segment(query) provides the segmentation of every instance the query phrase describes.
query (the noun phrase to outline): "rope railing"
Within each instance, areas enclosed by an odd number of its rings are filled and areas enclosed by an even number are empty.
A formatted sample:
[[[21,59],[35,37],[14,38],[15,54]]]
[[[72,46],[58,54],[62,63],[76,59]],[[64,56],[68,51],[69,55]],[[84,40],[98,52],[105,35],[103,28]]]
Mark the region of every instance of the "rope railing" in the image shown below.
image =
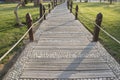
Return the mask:
[[[111,56],[107,55],[103,55],[103,58],[108,61],[109,58],[109,63],[110,67],[113,71],[113,73],[117,76],[115,77],[119,78],[119,74],[117,74],[117,71],[119,71],[117,67],[118,67],[120,66],[115,63],[117,62],[113,60],[115,59],[111,58]],[[120,44],[120,41],[116,39],[116,38],[111,35],[106,31],[94,22],[89,20],[86,18],[82,16],[85,20],[95,25],[102,31],[112,39],[119,44]],[[117,80],[119,79],[114,79]],[[113,66],[114,64],[114,68]],[[110,60],[111,60],[111,61],[110,62]],[[117,65],[117,66],[116,67],[116,65]]]
[[[120,44],[120,41],[113,36],[101,27],[101,22],[100,25],[96,24],[95,21],[94,21],[91,19],[85,16],[81,15],[79,15],[80,16],[86,20],[87,21],[91,23],[92,23],[102,31],[113,40],[119,44]],[[73,3],[68,1],[67,4],[69,10],[70,8],[70,12],[71,12],[73,8],[75,11],[75,19],[78,19],[78,13],[79,14],[83,14],[78,11],[78,6],[77,4],[75,8],[73,7]],[[86,17],[86,18],[85,19],[85,17]],[[94,32],[95,32],[95,31],[94,30]]]
[[[101,27],[94,22],[92,21],[93,20],[87,17],[86,19],[85,17],[81,15],[84,19],[89,20],[90,23],[92,23],[102,30],[102,31],[112,39],[118,43],[120,44],[120,41],[114,37],[109,33],[106,31]]]
[[[92,23],[95,27],[94,28],[94,32],[92,32],[93,34],[93,40],[94,42],[98,41],[99,32],[100,30],[107,36],[112,40],[118,44],[119,45],[120,45],[120,41],[113,36],[101,27],[104,25],[101,25],[102,19],[102,14],[101,13],[97,14],[96,19],[95,21],[92,20],[94,19],[89,16],[82,15],[84,14],[76,10],[76,7],[75,9],[75,13],[74,11],[75,16],[75,20],[76,18],[77,20],[79,15],[81,17],[83,21],[85,21],[89,23]],[[120,77],[119,71],[120,69],[118,67],[120,66],[118,64],[111,55],[103,54],[103,52],[101,56],[108,62],[108,63],[111,69],[115,75],[116,77],[117,78],[111,80],[119,80],[120,79],[119,75]],[[104,78],[104,79],[108,80],[108,78]],[[101,80],[102,80],[102,78],[100,79]],[[73,7],[72,9],[74,9]],[[77,16],[76,14],[77,12]]]
[[[33,24],[26,32],[14,45],[1,57],[0,60],[1,61],[14,49],[24,38],[33,27],[39,22],[43,19],[45,14],[39,19],[39,20],[34,23]]]
[[[12,47],[1,57],[0,58],[0,62],[14,49],[25,37],[30,31],[33,27],[44,19],[46,19],[46,16],[45,15],[47,14],[45,10],[50,10],[48,11],[50,14],[50,11],[53,5],[51,7],[50,4],[48,4],[48,9],[45,9],[45,6],[44,9],[41,7],[40,8],[42,13],[39,14],[43,14],[42,15],[39,20],[32,24],[31,27],[28,23],[29,26],[28,29],[24,34]],[[29,15],[29,12],[28,15],[30,16],[32,15]],[[43,6],[43,5],[42,4],[42,6]],[[29,21],[28,20],[28,22],[29,22]],[[30,34],[29,35],[30,37]]]

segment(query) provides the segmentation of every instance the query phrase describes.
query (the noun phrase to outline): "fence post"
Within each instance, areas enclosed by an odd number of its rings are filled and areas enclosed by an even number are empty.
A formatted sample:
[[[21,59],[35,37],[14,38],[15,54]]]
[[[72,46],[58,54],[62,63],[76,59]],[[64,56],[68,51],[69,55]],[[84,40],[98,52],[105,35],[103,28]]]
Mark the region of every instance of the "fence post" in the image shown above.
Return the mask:
[[[26,15],[26,20],[27,28],[29,29],[32,25],[32,18],[30,14],[28,12]],[[29,32],[29,37],[30,41],[34,41],[32,27]]]
[[[72,13],[72,9],[73,3],[71,0],[70,9],[70,13]]]
[[[94,28],[93,41],[96,42],[98,41],[100,29],[99,27],[101,27],[101,24],[103,16],[102,13],[98,13],[96,17],[96,21],[95,19],[96,24]]]
[[[67,0],[67,7],[69,10],[69,1]]]
[[[60,5],[62,2],[62,0],[60,0]]]
[[[54,8],[54,3],[55,2],[51,1],[52,9]]]
[[[46,15],[45,10],[46,10],[44,5],[43,8],[44,20],[46,20]]]
[[[78,8],[79,10],[78,5],[76,5],[75,11],[76,9],[75,16],[75,20],[79,19],[78,18]]]
[[[39,5],[40,17],[40,19],[43,15],[43,7],[41,2]]]
[[[57,0],[56,1],[56,7],[57,5]]]
[[[55,0],[53,0],[54,2],[54,8],[55,6]]]
[[[49,12],[50,14],[51,9],[50,8],[50,4],[48,4]]]

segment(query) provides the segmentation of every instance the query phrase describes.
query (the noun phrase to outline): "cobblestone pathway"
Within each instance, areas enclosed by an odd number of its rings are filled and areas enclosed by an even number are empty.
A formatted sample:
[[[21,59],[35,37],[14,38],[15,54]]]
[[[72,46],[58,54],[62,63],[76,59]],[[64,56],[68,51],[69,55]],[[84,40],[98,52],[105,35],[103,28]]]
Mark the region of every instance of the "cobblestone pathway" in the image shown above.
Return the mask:
[[[73,14],[70,13],[66,6],[66,3],[62,3],[64,4],[59,5],[49,14],[48,15],[46,20],[42,22],[42,23],[34,35],[35,35],[35,42],[28,44],[15,64],[9,71],[6,75],[4,79],[5,80],[48,80],[65,80],[69,79],[74,80],[120,80],[120,66],[108,53],[99,42],[95,43],[96,42],[92,42],[92,36],[89,32],[79,21],[75,20]]]

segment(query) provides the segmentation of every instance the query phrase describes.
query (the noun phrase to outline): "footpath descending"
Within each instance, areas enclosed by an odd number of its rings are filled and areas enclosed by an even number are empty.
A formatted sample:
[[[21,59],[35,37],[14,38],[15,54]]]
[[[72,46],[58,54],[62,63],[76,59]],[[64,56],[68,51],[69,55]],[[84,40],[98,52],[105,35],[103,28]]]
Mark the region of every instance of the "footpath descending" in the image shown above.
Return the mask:
[[[92,36],[91,34],[79,21],[75,20],[73,14],[71,14],[67,8],[66,3],[62,3],[64,4],[59,5],[49,14],[48,15],[46,20],[42,22],[35,34],[34,33],[35,38],[35,42],[33,42],[27,45],[25,49],[22,53],[18,60],[17,60],[15,65],[9,71],[6,75],[4,79],[5,80],[120,80],[120,79],[118,79],[120,76],[120,66],[108,53],[99,42],[92,42]]]

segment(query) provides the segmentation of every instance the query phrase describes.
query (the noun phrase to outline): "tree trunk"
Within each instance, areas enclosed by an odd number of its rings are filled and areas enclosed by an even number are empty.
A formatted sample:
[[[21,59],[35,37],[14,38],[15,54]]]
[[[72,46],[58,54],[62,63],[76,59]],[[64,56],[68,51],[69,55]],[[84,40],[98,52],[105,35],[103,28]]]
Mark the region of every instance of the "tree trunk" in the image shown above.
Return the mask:
[[[30,0],[30,2],[33,2],[33,0]]]
[[[25,8],[25,0],[21,0],[23,8],[24,6]]]
[[[27,4],[28,2],[28,0],[24,0],[24,3]]]
[[[85,0],[85,3],[89,2],[87,1],[89,0]]]
[[[18,12],[17,14],[18,9],[23,3],[24,2],[19,2],[15,9],[14,8],[14,12],[16,19],[17,24],[21,26],[23,25],[20,20],[18,16]]]
[[[110,0],[110,4],[112,4],[112,0]]]

